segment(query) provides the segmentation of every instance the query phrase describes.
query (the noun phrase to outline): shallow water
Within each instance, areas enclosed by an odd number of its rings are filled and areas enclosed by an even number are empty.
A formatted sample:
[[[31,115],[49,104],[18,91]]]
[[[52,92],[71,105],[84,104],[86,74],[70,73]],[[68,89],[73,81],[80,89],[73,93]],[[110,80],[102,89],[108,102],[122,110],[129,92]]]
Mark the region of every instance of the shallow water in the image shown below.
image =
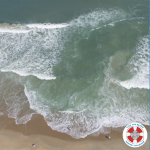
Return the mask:
[[[109,126],[114,128],[127,125],[132,122],[137,122],[149,125],[148,117],[149,91],[149,40],[148,36],[149,9],[147,0],[141,2],[137,0],[127,1],[123,1],[114,0],[113,3],[109,0],[98,0],[94,2],[86,1],[75,1],[68,2],[67,0],[63,2],[59,1],[40,1],[20,2],[16,0],[12,5],[6,1],[0,0],[0,35],[0,109],[1,115],[6,115],[16,119],[17,124],[25,123],[31,119],[32,115],[37,113],[43,115],[48,125],[53,129],[61,132],[65,132],[75,138],[79,138],[84,137],[90,134],[109,133]],[[67,127],[72,129],[68,131]]]

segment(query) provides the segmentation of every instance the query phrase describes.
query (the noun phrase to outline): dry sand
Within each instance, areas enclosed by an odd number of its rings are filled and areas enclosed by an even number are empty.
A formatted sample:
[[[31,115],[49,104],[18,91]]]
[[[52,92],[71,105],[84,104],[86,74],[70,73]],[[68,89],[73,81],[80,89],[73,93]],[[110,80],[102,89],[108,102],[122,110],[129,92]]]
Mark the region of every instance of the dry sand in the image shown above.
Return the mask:
[[[111,136],[111,139],[106,139],[104,135],[102,134],[97,137],[93,137],[89,136],[83,139],[74,139],[68,135],[54,131],[49,127],[47,125],[42,116],[38,115],[39,116],[34,116],[31,121],[30,121],[25,125],[16,125],[14,121],[14,119],[11,119],[5,116],[1,116],[0,119],[0,150],[132,150],[135,148],[131,148],[125,144],[122,138],[122,132],[113,131],[113,129],[109,135]],[[149,148],[149,135],[147,141],[142,147],[136,149],[140,150],[148,150]],[[148,131],[149,132],[148,126],[146,127]],[[32,146],[32,144],[35,144],[35,147]]]

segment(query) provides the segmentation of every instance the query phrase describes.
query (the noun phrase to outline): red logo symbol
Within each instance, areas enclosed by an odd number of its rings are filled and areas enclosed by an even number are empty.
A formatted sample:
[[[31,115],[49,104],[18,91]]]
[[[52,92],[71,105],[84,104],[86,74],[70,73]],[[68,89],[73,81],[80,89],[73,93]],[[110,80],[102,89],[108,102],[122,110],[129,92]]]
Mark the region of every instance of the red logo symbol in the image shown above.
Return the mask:
[[[143,131],[140,127],[136,127],[136,130],[135,127],[132,127],[128,129],[127,132],[127,138],[129,141],[130,142],[135,144],[141,142],[143,138],[143,134],[144,136]]]

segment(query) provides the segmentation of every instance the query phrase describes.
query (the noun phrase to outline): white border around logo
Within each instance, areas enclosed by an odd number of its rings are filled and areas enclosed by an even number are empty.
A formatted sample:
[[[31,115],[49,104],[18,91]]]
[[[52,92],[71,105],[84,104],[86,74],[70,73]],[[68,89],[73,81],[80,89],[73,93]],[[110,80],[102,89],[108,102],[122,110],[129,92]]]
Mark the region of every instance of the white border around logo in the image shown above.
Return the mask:
[[[147,139],[147,131],[146,129],[142,124],[138,123],[133,123],[129,124],[124,128],[123,133],[123,139],[126,144],[131,147],[135,147],[134,148],[142,146],[146,141]]]

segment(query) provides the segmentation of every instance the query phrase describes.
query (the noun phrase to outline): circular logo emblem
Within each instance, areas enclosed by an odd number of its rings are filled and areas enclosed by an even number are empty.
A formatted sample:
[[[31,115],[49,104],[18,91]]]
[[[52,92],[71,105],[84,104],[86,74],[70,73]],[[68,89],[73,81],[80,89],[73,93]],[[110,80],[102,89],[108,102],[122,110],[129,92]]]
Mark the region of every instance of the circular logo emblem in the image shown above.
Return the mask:
[[[147,138],[147,131],[144,126],[138,123],[132,123],[128,125],[124,128],[123,135],[124,142],[129,146],[132,147],[139,147],[141,146],[146,142]]]

